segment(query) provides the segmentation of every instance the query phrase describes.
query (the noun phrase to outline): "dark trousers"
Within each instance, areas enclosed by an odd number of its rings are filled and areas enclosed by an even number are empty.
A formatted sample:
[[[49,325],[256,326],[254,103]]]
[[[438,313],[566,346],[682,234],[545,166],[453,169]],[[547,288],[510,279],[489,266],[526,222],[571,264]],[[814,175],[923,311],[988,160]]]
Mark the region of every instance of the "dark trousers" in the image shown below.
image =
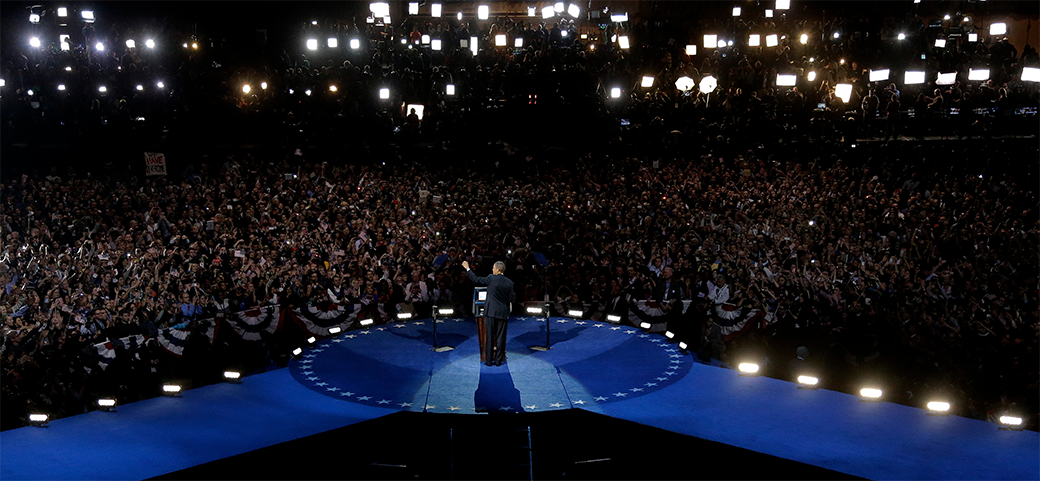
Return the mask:
[[[507,319],[487,317],[485,320],[486,337],[485,342],[485,362],[491,364],[500,364],[505,362],[505,353],[506,335]]]

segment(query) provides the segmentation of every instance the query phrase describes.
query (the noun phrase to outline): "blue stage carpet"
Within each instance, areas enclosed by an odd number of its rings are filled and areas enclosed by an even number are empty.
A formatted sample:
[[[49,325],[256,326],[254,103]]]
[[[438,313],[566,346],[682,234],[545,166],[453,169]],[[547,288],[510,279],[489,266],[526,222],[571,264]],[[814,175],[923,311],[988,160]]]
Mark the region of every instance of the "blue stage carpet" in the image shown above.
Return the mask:
[[[432,352],[432,320],[382,326],[324,341],[284,369],[249,377],[240,385],[214,385],[187,391],[182,398],[158,398],[119,407],[118,413],[97,412],[54,421],[49,428],[24,428],[0,433],[0,479],[143,479],[341,427],[402,410],[461,414],[527,412],[579,408],[871,479],[1040,479],[1040,434],[998,431],[995,425],[963,418],[927,416],[922,410],[890,403],[862,403],[857,397],[826,390],[800,390],[790,383],[766,378],[742,377],[731,370],[697,364],[659,336],[620,326],[555,318],[550,322],[553,350],[533,353],[527,347],[545,343],[545,323],[521,317],[510,322],[507,361],[501,368],[480,365],[472,320],[449,319],[437,324],[438,343],[458,346],[447,353]]]

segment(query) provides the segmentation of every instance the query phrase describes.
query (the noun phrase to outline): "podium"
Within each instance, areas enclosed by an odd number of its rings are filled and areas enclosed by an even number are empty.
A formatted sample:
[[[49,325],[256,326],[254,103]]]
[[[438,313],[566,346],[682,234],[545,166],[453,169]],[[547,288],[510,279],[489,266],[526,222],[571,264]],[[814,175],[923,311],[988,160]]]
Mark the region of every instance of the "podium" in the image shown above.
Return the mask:
[[[485,363],[488,355],[485,351],[486,339],[485,311],[487,300],[487,287],[475,287],[473,299],[473,312],[476,320],[480,358],[480,363]]]

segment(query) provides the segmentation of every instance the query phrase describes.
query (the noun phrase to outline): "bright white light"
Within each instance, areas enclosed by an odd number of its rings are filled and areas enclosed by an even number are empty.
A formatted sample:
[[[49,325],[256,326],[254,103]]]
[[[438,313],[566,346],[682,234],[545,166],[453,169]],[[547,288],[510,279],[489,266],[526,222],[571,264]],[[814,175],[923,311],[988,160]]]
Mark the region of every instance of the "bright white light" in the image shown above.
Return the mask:
[[[370,10],[374,17],[384,17],[390,15],[390,5],[385,2],[376,2],[370,4]]]
[[[414,109],[419,120],[423,120],[424,109],[424,105],[420,104],[406,104],[406,112],[410,115],[411,111]]]
[[[681,350],[687,350],[688,346],[686,342],[679,341],[678,346]]]
[[[811,82],[815,81],[817,75],[816,71],[809,71],[807,75],[807,79],[810,83]]]
[[[718,41],[717,35],[712,34],[708,34],[703,36],[703,42],[702,46],[706,49],[712,49],[717,47]]]
[[[819,381],[818,377],[803,375],[799,375],[797,378],[797,383],[808,386],[814,386],[818,385]]]
[[[66,89],[65,85],[64,84],[60,84],[57,86],[57,90],[61,91],[65,91]]]
[[[100,93],[104,93],[107,92],[107,87],[103,86],[100,86],[98,90]]]
[[[936,85],[953,85],[956,81],[957,72],[953,72],[945,73],[940,72],[937,76]]]
[[[317,24],[318,26],[318,21],[316,20],[312,20],[311,24],[316,26]]]
[[[374,320],[370,318],[371,319],[365,319],[360,321],[359,324],[362,326],[368,326],[374,324]]]
[[[925,71],[906,71],[904,74],[904,85],[910,85],[921,84],[925,83]]]
[[[161,81],[160,81],[156,83],[157,87],[157,88],[161,89],[164,88],[164,83]]]
[[[4,87],[6,84],[6,83],[5,79],[0,78],[0,87]]]
[[[614,323],[617,323],[621,321],[621,317],[618,315],[608,314],[606,317],[607,321]]]
[[[487,20],[489,17],[489,5],[479,5],[477,11],[478,19],[483,20]]]
[[[188,48],[188,44],[186,43],[185,42],[182,46],[184,47],[182,48]]]
[[[835,85],[835,95],[840,98],[841,98],[844,103],[848,103],[850,101],[852,93],[852,85],[843,83]]]
[[[508,39],[506,34],[498,34],[496,35],[495,36],[495,43],[496,47],[503,47],[507,46],[508,42]]]
[[[242,91],[244,94],[248,94],[251,90],[251,89],[250,85],[247,84],[242,86]]]
[[[327,40],[327,46],[330,48],[338,48],[338,38],[334,37],[329,37]]]
[[[137,91],[142,91],[144,90],[143,85],[140,85],[140,84],[135,87]]]
[[[535,17],[537,12],[537,11],[536,7],[530,6],[528,8],[527,6],[528,16],[531,17]]]
[[[990,72],[989,69],[969,69],[969,73],[968,78],[970,80],[981,81],[988,80],[990,76]]]
[[[380,88],[379,93],[379,98],[385,100],[390,98],[390,89],[388,88]]]
[[[354,38],[349,40],[349,45],[350,49],[355,50],[359,49],[360,47],[360,40],[356,38]],[[403,37],[402,40],[404,40]]]
[[[562,13],[565,9],[564,3],[562,2],[558,2],[554,4],[553,8],[555,13]]]
[[[773,18],[774,14],[774,11],[771,9],[766,9],[765,12],[765,17],[768,18]]]
[[[561,37],[565,37],[564,38],[568,36],[568,31],[566,30],[562,30],[561,33]]]
[[[670,331],[666,331],[665,333],[665,337],[669,339],[673,339],[675,335],[674,333]]]
[[[795,86],[797,82],[797,76],[792,74],[777,74],[776,79],[776,85],[779,87],[788,87]]]
[[[640,328],[645,329],[649,329],[651,328],[651,324],[648,322],[644,322],[640,323]]]
[[[717,85],[717,79],[714,77],[709,75],[702,78],[699,84],[699,90],[704,93],[711,93],[716,89]]]
[[[236,371],[225,371],[224,374],[224,378],[233,380],[242,378],[241,377],[241,373]]]
[[[695,45],[686,45],[685,52],[688,56],[695,56],[697,53],[697,46]]]
[[[573,4],[569,4],[567,10],[568,14],[574,18],[577,18],[580,14],[580,9],[577,5]]]
[[[303,349],[298,347],[292,351],[292,353],[294,356],[298,356],[302,354],[303,350],[301,350]]]
[[[446,95],[453,96],[455,95],[455,85],[453,84],[447,84],[446,87]]]
[[[177,393],[181,391],[181,387],[180,385],[172,384],[164,384],[163,387],[163,392],[168,393]]]
[[[860,390],[860,394],[863,398],[872,399],[879,399],[882,395],[882,390],[875,388],[864,388]]]
[[[145,46],[150,49],[154,49],[155,45],[155,43],[153,39],[147,39],[145,43]]]
[[[540,314],[543,312],[541,307],[526,307],[526,312],[530,314]]]
[[[724,48],[727,46],[727,42],[724,40],[719,39],[716,45],[717,48]]]
[[[624,49],[629,49],[630,47],[629,37],[626,35],[622,35],[618,37],[618,44],[619,48]]]
[[[29,97],[30,95],[30,97],[34,95],[34,91],[32,89],[28,89],[26,92]]]
[[[29,421],[35,423],[42,423],[47,422],[48,418],[48,415],[44,414],[30,414],[29,417]]]
[[[198,48],[198,43],[196,42],[192,42],[191,47],[193,49],[197,50]]]
[[[968,41],[973,43],[978,41],[978,34],[973,32],[972,32],[968,34]]]
[[[951,18],[952,17],[948,14],[944,15],[943,19],[946,20],[950,20]]]
[[[738,366],[738,370],[743,373],[748,374],[753,374],[758,373],[760,368],[758,364],[752,363],[740,363]]]
[[[1008,426],[1020,426],[1023,424],[1023,420],[1021,417],[1009,416],[1004,415],[999,417],[999,423]]]
[[[790,7],[790,0],[776,0],[775,9],[778,10],[788,10]]]
[[[948,402],[932,401],[933,402],[928,402],[926,406],[928,410],[936,412],[942,412],[944,413],[949,411],[951,406]]]
[[[307,341],[310,344],[312,344],[316,342],[316,338],[313,336],[312,336],[308,338]]]
[[[398,319],[411,319],[413,315],[409,312],[401,312],[397,314]]]
[[[523,37],[519,37],[514,40],[514,47],[517,48],[522,48],[523,46]]]
[[[628,16],[628,12],[624,12],[626,13],[618,14],[611,14],[611,21],[617,23],[623,22],[627,22],[629,18]]]
[[[419,13],[419,3],[417,2],[409,2],[408,7],[409,16],[410,15],[418,15]]]
[[[641,87],[645,88],[649,88],[653,86],[655,78],[652,76],[643,76],[641,82]]]
[[[579,317],[583,316],[584,312],[579,310],[568,310],[568,315],[572,317]]]
[[[105,50],[104,44],[101,42],[97,42],[95,46],[96,50],[100,52]]]
[[[306,42],[306,48],[309,50],[317,50],[318,48],[318,40],[316,39],[308,39]]]
[[[425,34],[421,36],[421,43],[425,45],[430,43],[431,41],[431,36],[427,34]]]
[[[333,327],[329,328],[329,333],[332,334],[337,334],[341,332],[342,330],[342,328],[338,326]]]
[[[438,310],[438,314],[441,315],[453,315],[454,313],[454,309],[452,308],[439,308]]]
[[[675,81],[675,88],[681,91],[686,91],[691,89],[696,85],[693,79],[687,76],[683,76]]]
[[[459,12],[458,12],[456,16],[457,20],[461,21],[463,17],[463,15],[461,11]]]
[[[840,37],[840,32],[837,32],[837,31],[833,33],[833,39],[839,39]]]
[[[438,18],[442,16],[442,4],[438,3],[433,3],[435,4],[431,4],[431,16],[435,18]]]
[[[800,39],[800,43],[804,45],[808,43],[808,35],[806,34],[801,34]]]
[[[946,40],[945,39],[937,38],[936,40],[935,38],[934,46],[937,48],[945,48],[946,44]]]
[[[63,51],[69,51],[71,50],[71,46],[69,42],[67,41],[63,41],[61,42],[60,43],[60,50]]]
[[[329,87],[329,91],[332,92],[336,92],[338,91],[338,87],[335,85],[330,85]]]
[[[620,98],[622,92],[621,88],[617,87],[613,87],[610,94],[611,98]]]
[[[57,8],[57,16],[60,17],[67,17],[68,15],[68,11],[66,7],[61,7]]]
[[[732,12],[732,16],[735,17],[739,17],[741,14],[741,7],[737,6],[738,7],[733,7]]]
[[[136,43],[133,39],[130,39],[126,40],[125,44],[127,48],[132,49],[136,48]]]
[[[95,20],[94,13],[92,10],[83,10],[85,11],[81,11],[81,15],[82,19],[89,23],[93,22]]]
[[[1036,82],[1040,82],[1040,68],[1032,67],[1023,67],[1023,70],[1021,76],[1022,81]]]
[[[431,49],[434,51],[440,51],[442,48],[442,41],[439,39],[432,39],[431,42]]]
[[[304,92],[306,96],[311,96],[312,92],[312,90],[310,89],[308,89]]]
[[[35,48],[39,48],[41,46],[41,42],[39,38],[37,37],[32,37],[29,42],[31,47]]]
[[[541,9],[543,19],[546,19],[551,18],[556,15],[555,14],[554,8],[552,6],[548,6]]]
[[[66,66],[65,69],[66,72],[71,72],[73,70],[71,66]]]
[[[727,41],[726,42],[726,46],[732,47],[734,42],[732,41],[734,40],[729,40]],[[721,48],[721,45],[720,46]]]
[[[1007,31],[1007,27],[1006,23],[1000,22],[1002,23],[994,23],[990,25],[989,31],[990,35],[1006,35]]]
[[[470,49],[474,57],[478,54],[479,48],[479,41],[478,37],[472,36],[474,37],[470,37],[469,41]]]
[[[757,47],[761,46],[761,35],[759,34],[750,34],[749,37],[748,42],[748,46],[753,47]]]
[[[97,402],[99,406],[104,407],[113,407],[116,405],[116,401],[113,399],[107,398],[105,399],[99,399]]]
[[[965,16],[962,21],[966,23],[966,22],[970,22],[970,17]]]
[[[869,81],[874,82],[885,81],[889,79],[890,73],[890,69],[883,69],[875,70],[871,69],[869,73]]]
[[[769,47],[774,47],[778,46],[778,36],[775,34],[771,34],[766,36],[766,46]]]

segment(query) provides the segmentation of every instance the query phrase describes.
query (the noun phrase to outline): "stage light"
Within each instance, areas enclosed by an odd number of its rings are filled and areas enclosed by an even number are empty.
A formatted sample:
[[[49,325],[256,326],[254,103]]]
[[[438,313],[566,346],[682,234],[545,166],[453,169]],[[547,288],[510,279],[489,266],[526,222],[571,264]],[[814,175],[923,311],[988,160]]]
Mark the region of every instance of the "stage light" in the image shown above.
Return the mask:
[[[946,44],[946,40],[941,38],[937,38],[934,42],[934,46],[937,48],[945,48]]]
[[[714,91],[717,87],[717,79],[714,77],[709,75],[702,78],[699,84],[699,90],[704,93],[710,93]]]
[[[61,18],[66,18],[68,15],[68,9],[65,7],[58,7],[57,10],[57,16]]]
[[[925,71],[906,71],[904,74],[904,85],[910,85],[921,84],[925,83]]]
[[[178,397],[180,394],[182,389],[180,385],[176,384],[163,384],[162,389],[163,395],[173,397]]]
[[[624,49],[629,49],[630,47],[629,37],[626,35],[622,35],[617,38],[619,48]]]
[[[522,48],[523,46],[523,38],[519,37],[514,40],[514,47],[517,48]]]
[[[840,32],[835,31],[832,36],[833,39],[839,39],[840,37]]]
[[[369,319],[365,319],[360,321],[359,324],[362,326],[369,326],[373,324],[374,324],[374,320],[370,318]]]
[[[738,365],[738,369],[742,375],[757,375],[760,368],[758,364],[754,363],[741,363]]]
[[[4,87],[6,86],[6,82],[5,79],[0,78],[0,88]]]
[[[107,412],[116,412],[116,400],[111,398],[101,398],[97,400],[97,404],[100,410]]]
[[[421,36],[421,44],[425,45],[430,43],[431,41],[431,36],[427,34],[425,34]]]
[[[309,50],[317,50],[318,48],[318,40],[316,39],[308,39],[306,42],[306,48]]]
[[[34,48],[38,48],[41,46],[41,42],[39,38],[37,37],[32,37],[29,42],[30,46]]]
[[[757,47],[761,46],[761,34],[750,34],[748,40],[748,46],[753,47]]]
[[[338,48],[338,38],[334,37],[329,37],[327,40],[327,46],[330,48]]]
[[[686,45],[685,52],[688,56],[695,56],[697,53],[697,46],[695,45]]]
[[[145,42],[145,44],[146,48],[153,49],[154,49],[155,45],[155,43],[153,39],[147,39]]]
[[[725,45],[721,45],[722,42],[720,40],[720,48],[724,46],[732,47],[734,42],[732,41],[734,40],[729,40],[725,42]]]
[[[317,341],[316,337],[312,336],[307,339],[308,344],[313,344]]]
[[[949,414],[950,406],[949,402],[936,401],[932,401],[925,404],[929,414],[939,414],[944,415]]]
[[[568,31],[566,30],[562,30],[561,33],[561,37],[566,38],[568,35]]]
[[[380,88],[379,91],[379,98],[383,100],[386,100],[390,98],[390,89],[388,88]]]
[[[527,314],[542,314],[543,310],[541,307],[528,306],[525,310]]]
[[[576,310],[570,309],[567,312],[570,317],[576,318],[580,318],[584,315],[584,311],[580,310]]]
[[[407,39],[406,37],[402,37],[400,38],[401,44],[407,44]],[[408,47],[411,48],[411,46]]]
[[[132,49],[136,48],[136,44],[135,40],[131,39],[127,39],[129,40],[126,40],[125,44],[128,49]]]
[[[419,3],[417,2],[409,2],[408,7],[409,16],[410,15],[418,15],[419,13]]]
[[[641,329],[645,329],[648,330],[652,327],[651,323],[647,322],[641,322],[639,326]]]
[[[773,18],[774,15],[774,11],[771,9],[765,9],[765,17],[768,18]]]
[[[431,39],[431,50],[435,51],[439,51],[442,50],[442,41],[439,39]]]
[[[73,70],[71,66],[66,66],[65,69],[66,72],[71,72]]]
[[[100,94],[101,93],[106,93],[107,91],[107,87],[103,86],[100,86],[98,90]]]
[[[385,17],[390,15],[390,7],[389,3],[383,2],[376,2],[370,4],[370,10],[374,17]]]
[[[967,37],[969,42],[973,43],[978,41],[978,34],[973,32],[970,32]]]
[[[875,70],[871,69],[869,73],[869,82],[876,82],[885,81],[889,79],[890,73],[890,69],[883,69]]]
[[[496,47],[503,47],[507,46],[508,42],[508,40],[507,35],[503,34],[499,34],[495,35],[495,43]]]
[[[703,36],[703,48],[710,49],[717,48],[718,40],[717,35],[711,34],[707,34]]]
[[[400,320],[404,320],[411,319],[414,315],[410,312],[399,312],[396,317]]]
[[[456,16],[457,20],[461,21],[463,19],[463,15],[461,11],[459,12],[458,12]]]
[[[438,308],[438,315],[444,316],[448,316],[456,314],[454,309],[449,307],[450,308]]]
[[[807,34],[801,34],[800,37],[800,42],[802,45],[806,45],[808,42],[808,38],[809,38]]]
[[[192,49],[197,50],[199,47],[197,42],[192,42],[191,47]]]
[[[862,388],[860,391],[860,395],[862,400],[873,401],[881,400],[880,399],[882,395],[882,390],[875,388],[871,388]]]
[[[574,18],[577,18],[580,14],[580,9],[577,5],[573,4],[569,4],[567,8],[567,10],[568,14]]]
[[[966,23],[969,22],[970,22],[970,17],[964,16],[966,17],[963,17],[962,21]]]
[[[666,331],[665,333],[665,337],[669,339],[673,339],[675,336],[675,334],[674,333],[670,331]]]
[[[626,13],[616,14],[611,14],[611,21],[615,23],[627,22],[629,19],[628,12],[624,12]]]
[[[1032,67],[1023,67],[1021,78],[1022,81],[1035,82],[1040,82],[1040,68]]]
[[[816,71],[809,71],[807,75],[807,79],[810,83],[811,82],[815,81],[817,75]]]
[[[334,93],[338,91],[338,87],[335,85],[330,85],[329,87],[329,91]]]
[[[527,9],[528,13],[528,17],[535,17],[537,12],[537,8],[532,6],[528,6]]]
[[[410,113],[412,109],[414,109],[419,120],[422,120],[424,116],[424,105],[420,104],[406,104],[406,112]]]
[[[63,51],[70,51],[71,47],[70,42],[66,40],[64,40],[60,41],[60,50]],[[65,36],[63,37],[67,37],[69,36]]]
[[[808,223],[809,226],[811,227],[815,225],[815,221],[813,220],[809,220]]]
[[[737,6],[738,7],[733,7],[732,11],[732,15],[733,17],[737,17],[741,16],[741,11],[742,11],[741,7]]]
[[[615,99],[621,97],[622,89],[617,87],[612,87],[614,88],[611,88],[610,96]]]
[[[686,91],[691,89],[696,85],[693,79],[687,76],[683,76],[675,81],[675,88],[681,91]]]
[[[609,314],[605,317],[607,321],[615,324],[620,323],[621,319],[622,319],[621,316],[614,314]]]
[[[951,19],[951,16],[949,14],[945,14],[947,15],[944,15],[943,20],[947,20],[947,21]]]
[[[188,45],[185,41],[185,43],[183,43],[182,47],[186,49],[187,47],[188,49]]]
[[[34,90],[32,89],[28,89],[26,92],[29,97],[30,95],[30,97],[34,95]]]
[[[643,76],[641,80],[641,87],[645,88],[649,88],[653,86],[655,78],[652,76]]]
[[[312,90],[310,89],[306,89],[304,93],[308,96],[311,96],[312,92]]]
[[[477,9],[477,16],[479,20],[487,20],[489,17],[489,5],[479,5]]]
[[[562,13],[565,9],[564,3],[562,2],[558,2],[554,4],[553,8],[555,13]]]
[[[905,40],[906,37],[904,33],[900,33],[897,35],[897,39],[901,41],[904,40]]]
[[[135,88],[138,91],[143,91],[144,89],[143,85],[138,84]]]
[[[360,40],[356,38],[354,38],[349,40],[349,48],[353,50],[356,50],[360,48]],[[403,37],[402,40],[404,44],[405,39]]]
[[[105,47],[103,43],[101,42],[97,42],[95,46],[96,50],[100,52],[103,52],[105,49]]]
[[[442,15],[442,4],[438,3],[435,3],[431,4],[431,16],[435,18],[440,18]]]
[[[998,418],[1001,430],[1022,430],[1024,426],[1023,418],[1015,416],[1003,415]]]
[[[303,353],[303,349],[298,347],[292,351],[292,354],[295,356],[299,356]]]
[[[57,86],[57,90],[60,91],[64,91],[66,90],[66,86],[64,84],[60,84]]]
[[[94,12],[91,10],[85,10],[81,11],[81,18],[87,23],[93,23],[95,20]]]
[[[814,389],[818,388],[819,380],[817,377],[806,375],[800,375],[796,378],[800,388],[810,389]]]
[[[796,85],[797,81],[797,76],[792,74],[777,74],[776,79],[776,86],[781,87],[791,87]]]
[[[224,371],[224,381],[232,383],[241,383],[241,373],[236,371]]]
[[[851,98],[853,85],[849,84],[842,83],[835,86],[835,95],[840,98],[841,98],[843,102],[847,104]]]
[[[790,0],[776,0],[775,9],[778,10],[786,10],[790,9]]]
[[[248,94],[249,93],[251,89],[250,85],[247,84],[242,86],[242,91],[244,94]]]
[[[990,35],[1006,35],[1007,31],[1007,27],[1006,23],[1001,22],[999,23],[994,23],[990,25],[989,30]]]
[[[555,16],[555,13],[554,8],[551,6],[543,7],[541,11],[543,19],[553,18],[551,17]]]
[[[968,80],[979,81],[984,81],[989,79],[990,75],[990,69],[973,69],[969,68]]]
[[[679,347],[681,351],[686,351],[688,348],[688,346],[686,342],[679,341],[678,346]]]
[[[456,89],[454,84],[447,84],[446,87],[446,95],[450,96],[454,96],[455,95],[455,91]]]
[[[470,50],[471,50],[473,56],[477,56],[479,49],[479,38],[474,36],[469,39]]]
[[[957,72],[943,73],[941,72],[937,74],[936,85],[952,85],[956,82]]]
[[[35,413],[29,413],[29,425],[35,427],[47,427],[49,417],[47,414]]]

